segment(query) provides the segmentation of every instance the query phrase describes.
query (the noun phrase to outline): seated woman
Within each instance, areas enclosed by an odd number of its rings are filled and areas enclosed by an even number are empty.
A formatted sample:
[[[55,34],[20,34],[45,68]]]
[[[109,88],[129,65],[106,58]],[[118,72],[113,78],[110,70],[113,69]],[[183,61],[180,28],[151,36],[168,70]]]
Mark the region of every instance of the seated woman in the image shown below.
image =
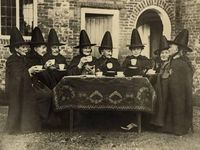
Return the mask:
[[[126,57],[122,65],[122,67],[124,71],[124,75],[126,76],[145,75],[145,74],[147,70],[152,68],[152,62],[146,57],[141,55],[142,49],[143,51],[144,45],[142,43],[140,36],[137,30],[138,29],[133,29],[131,37],[131,44],[129,45],[129,49],[130,49],[132,53],[131,55]]]
[[[55,85],[52,85],[52,88],[54,88],[57,83],[61,80],[63,76],[67,75],[67,70],[66,72],[67,67],[67,63],[65,57],[60,54],[60,51],[59,46],[65,45],[64,44],[59,42],[57,34],[55,30],[53,29],[51,29],[49,33],[48,40],[48,50],[47,54],[44,55],[44,62],[46,65],[46,66],[48,69],[50,76],[56,80]]]
[[[96,60],[95,67],[96,67],[96,71],[100,71],[103,72],[103,75],[112,76],[116,75],[118,70],[119,72],[121,69],[120,65],[117,59],[112,57],[113,50],[113,46],[112,39],[111,35],[109,31],[107,31],[104,35],[104,36],[102,40],[100,48],[99,46],[99,51],[102,56]]]
[[[87,34],[85,30],[83,30],[80,32],[80,36],[79,45],[74,48],[79,48],[79,50],[80,54],[74,57],[69,65],[68,70],[69,74],[72,75],[82,75],[95,74],[95,64],[96,58],[92,56],[91,55],[92,51],[91,46],[97,45],[95,44],[91,44],[91,43]]]
[[[39,104],[40,112],[40,117],[45,125],[49,117],[49,113],[52,101],[52,92],[50,89],[55,82],[55,81],[44,68],[44,61],[43,56],[46,54],[47,50],[47,43],[45,42],[40,29],[37,27],[35,27],[32,33],[32,36],[30,44],[31,48],[31,50],[28,56],[27,57],[27,65],[29,69],[29,73],[31,76],[33,87],[36,94],[36,97]]]
[[[8,116],[7,120],[6,129],[9,133],[28,132],[32,132],[39,131],[41,128],[41,123],[39,114],[39,110],[38,106],[32,85],[31,78],[28,72],[28,69],[25,64],[25,55],[26,55],[28,51],[28,47],[29,43],[25,42],[19,30],[15,27],[11,29],[10,41],[10,45],[5,46],[5,47],[9,47],[12,54],[12,55],[8,57],[6,64],[6,82],[5,87],[6,97],[8,101],[9,105]]]

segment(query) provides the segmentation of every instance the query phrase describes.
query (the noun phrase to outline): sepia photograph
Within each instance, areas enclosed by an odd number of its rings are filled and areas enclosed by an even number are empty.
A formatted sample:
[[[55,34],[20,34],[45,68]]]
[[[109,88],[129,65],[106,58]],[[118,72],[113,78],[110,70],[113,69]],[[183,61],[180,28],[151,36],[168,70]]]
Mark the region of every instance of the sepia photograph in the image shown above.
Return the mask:
[[[200,150],[200,145],[200,22],[200,0],[0,0],[0,126],[0,150]]]

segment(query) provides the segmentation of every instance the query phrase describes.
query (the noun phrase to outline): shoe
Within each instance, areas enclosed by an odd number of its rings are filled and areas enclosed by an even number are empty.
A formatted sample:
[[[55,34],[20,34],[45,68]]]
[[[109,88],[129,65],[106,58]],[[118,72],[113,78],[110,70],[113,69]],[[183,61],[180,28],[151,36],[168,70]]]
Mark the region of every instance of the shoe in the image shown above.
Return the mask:
[[[128,131],[129,131],[134,128],[139,126],[135,125],[137,124],[131,123],[129,124],[125,127],[122,126],[121,129]]]

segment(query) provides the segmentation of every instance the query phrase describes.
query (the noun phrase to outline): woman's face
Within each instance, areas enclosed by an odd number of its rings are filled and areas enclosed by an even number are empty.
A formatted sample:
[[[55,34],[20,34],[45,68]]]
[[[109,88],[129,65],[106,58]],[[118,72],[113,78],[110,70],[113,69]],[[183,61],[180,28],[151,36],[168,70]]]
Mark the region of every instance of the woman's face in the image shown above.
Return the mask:
[[[167,48],[166,50],[162,50],[160,54],[160,59],[163,61],[167,61],[169,58],[170,52]]]
[[[38,45],[40,46],[35,46],[34,49],[40,56],[44,56],[47,52],[47,48],[46,45]]]
[[[27,45],[22,45],[20,46],[15,48],[15,49],[18,53],[22,55],[26,55],[28,51],[29,46]]]
[[[105,50],[101,50],[103,51],[101,52],[103,56],[105,56],[107,58],[111,58],[112,56],[112,50],[108,49],[103,49]]]
[[[57,56],[60,52],[59,46],[54,45],[52,46],[51,47],[52,55],[55,56]]]
[[[178,46],[175,44],[170,44],[169,52],[171,56],[172,55],[178,52]]]
[[[89,46],[85,46],[87,47],[83,47],[82,50],[83,55],[87,56],[91,55],[92,51],[91,47]]]
[[[140,54],[141,56],[142,48],[138,47],[137,47],[133,49],[131,49],[132,53],[133,56],[138,57]]]

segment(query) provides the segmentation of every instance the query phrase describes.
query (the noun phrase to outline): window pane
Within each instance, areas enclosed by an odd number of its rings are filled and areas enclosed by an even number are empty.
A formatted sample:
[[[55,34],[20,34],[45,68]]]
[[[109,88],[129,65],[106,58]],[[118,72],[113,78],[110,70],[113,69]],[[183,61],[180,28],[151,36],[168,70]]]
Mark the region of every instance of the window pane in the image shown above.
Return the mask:
[[[34,9],[33,4],[33,0],[20,0],[20,32],[21,30],[22,34],[28,36],[26,35],[31,35],[33,23],[33,12],[34,14],[33,7]]]
[[[112,35],[112,15],[102,14],[86,14],[85,23],[86,21],[86,30],[92,43],[97,43],[95,44],[100,45],[103,36],[106,31],[110,31]],[[98,47],[94,47],[94,51],[92,52],[94,56],[99,57]]]
[[[8,1],[4,0],[1,0],[1,6],[6,6],[6,2]]]
[[[0,7],[1,15],[1,34],[4,35],[9,35],[10,31],[11,28],[17,24],[16,21],[16,0],[1,0],[1,9]],[[19,20],[19,28],[23,35],[30,35],[32,30],[33,22],[33,7],[33,0],[19,0]]]
[[[1,0],[1,34],[4,35],[8,35],[10,32],[11,27],[16,25],[16,5],[15,0]]]

